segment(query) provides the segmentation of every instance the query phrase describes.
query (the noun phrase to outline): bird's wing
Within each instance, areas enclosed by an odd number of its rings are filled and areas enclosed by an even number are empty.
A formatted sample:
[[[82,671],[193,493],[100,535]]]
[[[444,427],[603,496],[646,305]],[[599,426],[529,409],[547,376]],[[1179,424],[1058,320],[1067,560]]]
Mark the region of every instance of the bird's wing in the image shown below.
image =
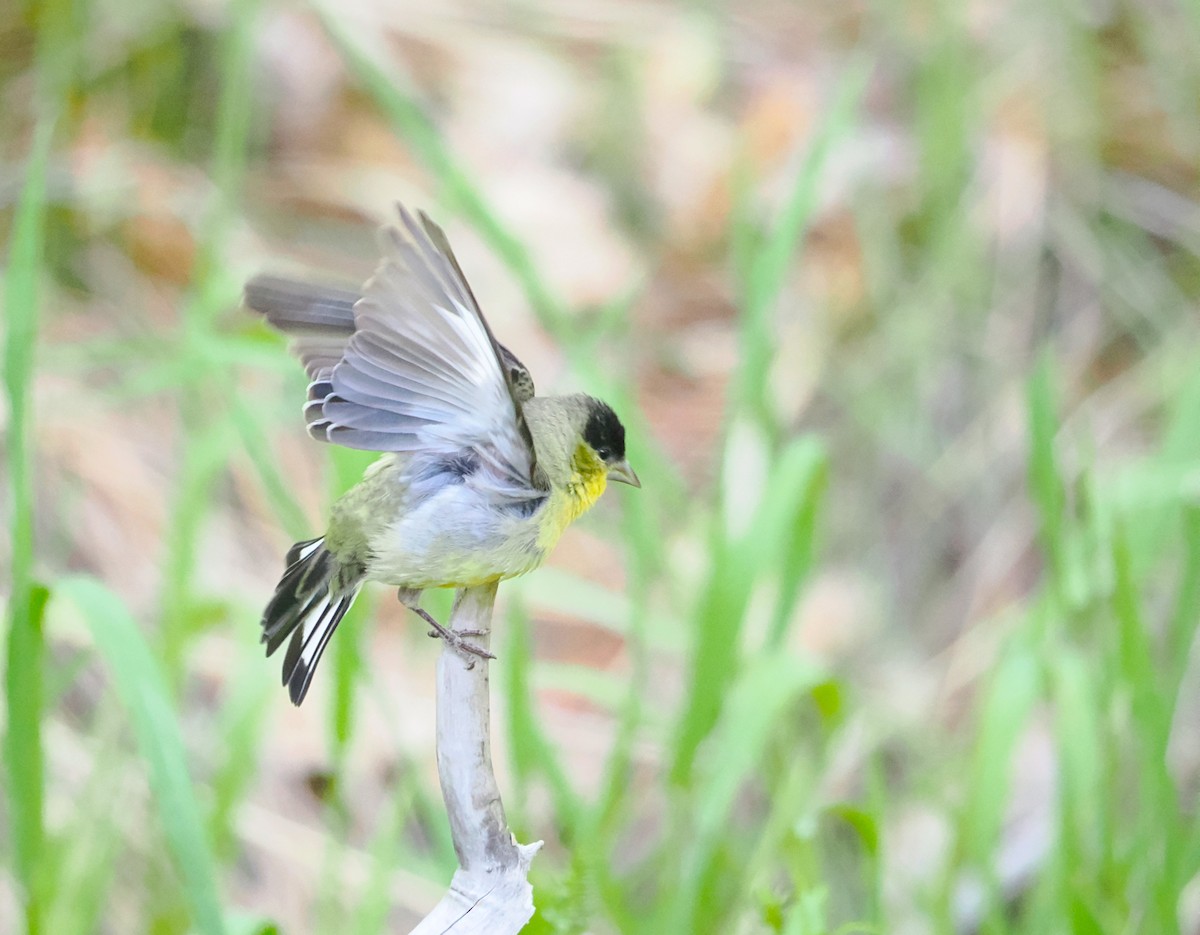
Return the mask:
[[[251,280],[245,287],[244,299],[246,306],[264,315],[271,324],[292,338],[291,348],[301,360],[311,381],[328,380],[334,366],[341,360],[347,342],[355,329],[353,308],[360,297],[357,292],[329,286],[318,286],[277,276],[261,275]]]
[[[361,297],[359,293],[335,286],[314,284],[266,274],[255,277],[246,284],[244,300],[247,307],[264,315],[272,325],[292,337],[291,349],[301,360],[311,380],[327,380],[334,366],[341,358],[347,342],[355,330],[354,307]],[[497,343],[515,400],[522,404],[535,395],[535,387],[529,369],[503,344]]]
[[[522,391],[514,387],[511,367],[504,364],[504,353],[490,331],[441,230],[422,213],[419,224],[401,205],[399,227],[389,226],[382,231],[383,259],[353,309],[354,327],[335,366],[327,370],[328,330],[319,347],[310,349],[310,401],[306,409],[310,435],[349,447],[379,451],[453,453],[468,447],[478,452],[496,476],[518,490],[541,485],[532,439],[522,411]]]

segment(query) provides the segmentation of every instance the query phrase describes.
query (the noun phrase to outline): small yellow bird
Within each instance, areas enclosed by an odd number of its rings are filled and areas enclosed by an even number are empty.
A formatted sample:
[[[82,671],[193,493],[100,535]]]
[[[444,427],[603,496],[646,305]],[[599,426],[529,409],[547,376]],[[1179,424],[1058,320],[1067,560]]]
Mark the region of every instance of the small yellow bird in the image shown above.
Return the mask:
[[[421,212],[418,221],[400,205],[400,225],[382,229],[383,259],[361,295],[263,275],[250,281],[244,303],[288,335],[311,380],[305,410],[309,433],[315,438],[358,449],[388,452],[368,469],[362,481],[335,502],[326,535],[294,544],[287,556],[287,568],[261,621],[268,657],[291,636],[282,666],[292,703],[301,704],[328,640],[366,579],[398,587],[401,600],[462,654],[491,656],[444,627],[419,606],[421,591],[433,587],[470,587],[522,575],[540,565],[568,525],[600,498],[610,480],[641,486],[625,457],[625,429],[609,405],[583,394],[537,398],[528,369],[493,336],[442,230]]]

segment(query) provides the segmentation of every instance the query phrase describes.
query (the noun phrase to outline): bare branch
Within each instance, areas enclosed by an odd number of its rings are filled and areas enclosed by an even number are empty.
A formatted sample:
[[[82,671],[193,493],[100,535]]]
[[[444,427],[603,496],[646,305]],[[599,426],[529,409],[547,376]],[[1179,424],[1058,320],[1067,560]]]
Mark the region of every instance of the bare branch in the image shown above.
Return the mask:
[[[474,935],[516,935],[533,915],[532,888],[527,878],[531,860],[542,844],[518,845],[509,830],[491,762],[489,676],[488,659],[473,658],[469,661],[459,652],[446,645],[437,663],[437,764],[454,844],[460,865],[445,896],[411,935]],[[464,637],[484,649],[489,649],[492,612],[497,586],[493,584],[458,591],[448,627],[455,631],[482,631],[481,635]]]

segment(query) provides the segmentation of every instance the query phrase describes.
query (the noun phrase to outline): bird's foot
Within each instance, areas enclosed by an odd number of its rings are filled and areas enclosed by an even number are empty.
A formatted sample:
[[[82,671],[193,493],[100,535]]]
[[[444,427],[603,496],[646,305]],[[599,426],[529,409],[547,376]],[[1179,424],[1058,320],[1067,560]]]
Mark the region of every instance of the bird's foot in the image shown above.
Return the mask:
[[[476,637],[486,635],[487,631],[474,629],[452,630],[443,626],[426,611],[420,608],[410,608],[432,627],[429,636],[435,638],[441,638],[467,661],[469,669],[474,667],[476,658],[495,659],[494,655],[487,650],[468,641],[465,637]]]

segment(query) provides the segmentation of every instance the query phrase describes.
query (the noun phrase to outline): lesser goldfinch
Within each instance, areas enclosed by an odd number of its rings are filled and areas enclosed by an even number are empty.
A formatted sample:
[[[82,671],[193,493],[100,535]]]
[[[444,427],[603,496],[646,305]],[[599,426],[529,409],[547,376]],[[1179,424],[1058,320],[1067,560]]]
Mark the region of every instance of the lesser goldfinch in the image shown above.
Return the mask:
[[[584,394],[537,397],[527,368],[493,336],[442,230],[421,212],[418,220],[399,205],[399,224],[381,230],[383,257],[361,294],[262,275],[246,285],[245,304],[288,335],[310,378],[305,420],[314,439],[385,453],[333,507],[326,535],[296,543],[287,554],[287,567],[260,621],[268,657],[290,637],[282,672],[292,703],[301,704],[327,642],[366,580],[397,586],[401,600],[463,654],[490,655],[441,625],[418,605],[424,588],[475,586],[524,574],[540,565],[568,525],[600,498],[610,480],[641,486],[625,455],[625,428],[608,404]]]

